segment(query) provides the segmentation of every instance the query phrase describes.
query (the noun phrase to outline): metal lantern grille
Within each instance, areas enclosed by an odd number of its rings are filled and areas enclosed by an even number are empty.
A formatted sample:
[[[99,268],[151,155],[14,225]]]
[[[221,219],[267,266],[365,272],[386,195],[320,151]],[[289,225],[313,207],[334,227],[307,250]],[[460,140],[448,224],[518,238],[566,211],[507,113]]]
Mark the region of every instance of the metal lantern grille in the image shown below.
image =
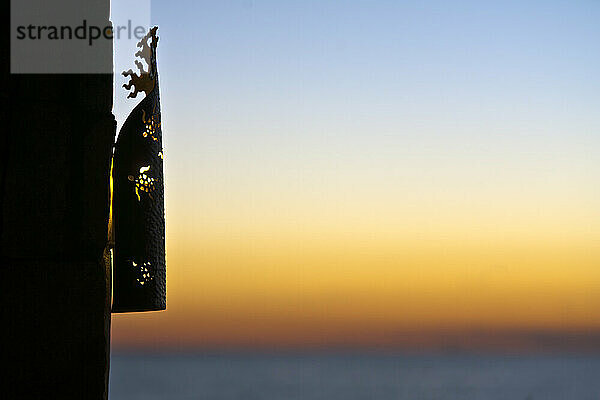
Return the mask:
[[[123,87],[131,91],[128,97],[135,98],[139,92],[145,92],[146,96],[131,112],[120,131],[115,148],[113,171],[113,227],[114,231],[113,302],[112,312],[121,312],[162,310],[166,308],[166,279],[163,156],[159,89],[156,62],[157,29],[155,26],[137,46],[141,48],[136,55],[146,61],[149,71],[145,71],[142,63],[136,59],[139,75],[130,70],[122,74],[130,77],[130,82]]]

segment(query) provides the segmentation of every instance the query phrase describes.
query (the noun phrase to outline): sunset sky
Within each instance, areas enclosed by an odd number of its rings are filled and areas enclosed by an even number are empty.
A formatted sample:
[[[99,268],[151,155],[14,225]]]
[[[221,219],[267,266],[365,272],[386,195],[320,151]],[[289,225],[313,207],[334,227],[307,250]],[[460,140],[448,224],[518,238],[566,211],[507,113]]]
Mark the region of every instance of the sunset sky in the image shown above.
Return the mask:
[[[600,1],[294,1],[152,1],[152,23],[160,26],[158,50],[165,154],[167,231],[168,311],[112,315],[114,347],[282,348],[345,347],[437,348],[447,346],[520,348],[536,347],[531,335],[574,335],[600,331],[600,37]],[[117,90],[117,106],[128,93]]]

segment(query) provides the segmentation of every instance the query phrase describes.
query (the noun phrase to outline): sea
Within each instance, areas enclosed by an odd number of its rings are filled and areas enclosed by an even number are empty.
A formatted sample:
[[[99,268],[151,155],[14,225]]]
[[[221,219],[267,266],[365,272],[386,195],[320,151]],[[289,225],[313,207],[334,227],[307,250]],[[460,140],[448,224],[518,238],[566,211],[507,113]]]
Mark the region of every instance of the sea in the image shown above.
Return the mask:
[[[156,399],[183,400],[202,399],[223,400],[405,400],[600,400],[600,355],[517,355],[425,354],[287,353],[171,353],[149,354],[137,352],[113,352],[111,360],[110,387],[110,400],[152,400]]]

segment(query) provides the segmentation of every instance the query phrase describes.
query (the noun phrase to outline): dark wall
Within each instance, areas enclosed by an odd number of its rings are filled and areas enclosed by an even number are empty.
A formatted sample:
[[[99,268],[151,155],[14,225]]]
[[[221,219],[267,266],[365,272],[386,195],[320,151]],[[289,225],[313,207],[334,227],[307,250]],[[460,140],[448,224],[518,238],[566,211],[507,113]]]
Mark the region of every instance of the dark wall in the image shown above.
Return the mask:
[[[21,398],[106,399],[109,358],[110,316],[110,272],[102,255],[106,245],[109,208],[109,181],[110,161],[115,133],[115,124],[112,112],[112,75],[10,75],[6,61],[2,75],[2,92],[0,96],[0,117],[3,121],[2,152],[0,159],[0,326],[4,334],[1,354],[3,367],[7,367],[7,374],[2,373],[2,399]],[[3,41],[6,56],[7,52],[7,33]]]

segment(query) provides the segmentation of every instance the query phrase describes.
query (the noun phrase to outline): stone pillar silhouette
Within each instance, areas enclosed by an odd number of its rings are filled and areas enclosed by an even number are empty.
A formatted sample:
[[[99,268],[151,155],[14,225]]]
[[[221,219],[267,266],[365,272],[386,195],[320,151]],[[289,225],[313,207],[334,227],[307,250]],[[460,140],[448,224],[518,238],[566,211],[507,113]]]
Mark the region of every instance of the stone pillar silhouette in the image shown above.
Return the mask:
[[[2,398],[85,399],[107,399],[110,332],[110,271],[104,256],[109,212],[109,172],[116,125],[112,112],[113,74],[11,75],[6,62],[1,75],[0,114],[4,125],[0,161],[0,325],[5,339],[2,345],[2,362],[7,372],[2,375]],[[6,23],[3,42],[8,56],[10,24]],[[105,0],[106,20],[108,24],[110,1]],[[4,2],[5,18],[8,14],[9,2]]]

